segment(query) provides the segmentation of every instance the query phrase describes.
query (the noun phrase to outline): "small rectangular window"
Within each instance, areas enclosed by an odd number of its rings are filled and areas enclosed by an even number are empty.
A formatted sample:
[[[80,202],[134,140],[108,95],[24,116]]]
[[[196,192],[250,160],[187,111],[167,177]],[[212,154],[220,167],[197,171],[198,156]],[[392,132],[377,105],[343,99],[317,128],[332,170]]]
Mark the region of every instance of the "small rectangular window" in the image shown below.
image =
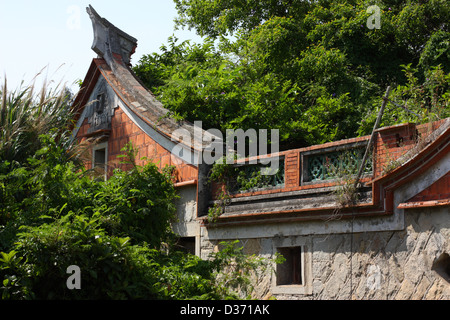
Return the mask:
[[[180,251],[194,255],[195,255],[195,237],[180,237],[177,243],[177,247],[178,247]]]
[[[106,149],[104,148],[102,149],[98,149],[94,151],[94,168],[97,167],[105,168],[106,156]]]
[[[107,153],[108,153],[107,143],[103,143],[98,145],[93,148],[92,161],[92,168],[97,170],[99,174],[105,175],[104,176],[105,181],[107,177],[107,165],[108,157]]]
[[[277,277],[276,285],[303,285],[302,258],[302,247],[285,247],[283,248],[278,248],[278,252],[285,258],[285,262],[281,264],[277,265]]]

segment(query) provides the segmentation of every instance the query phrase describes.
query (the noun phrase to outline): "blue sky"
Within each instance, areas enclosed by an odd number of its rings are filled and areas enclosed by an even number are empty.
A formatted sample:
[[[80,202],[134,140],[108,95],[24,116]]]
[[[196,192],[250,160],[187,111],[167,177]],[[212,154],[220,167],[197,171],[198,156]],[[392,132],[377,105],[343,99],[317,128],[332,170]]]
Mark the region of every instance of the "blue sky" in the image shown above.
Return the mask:
[[[3,85],[5,74],[8,80],[8,89],[16,89],[23,79],[25,85],[30,84],[33,78],[40,70],[44,69],[36,83],[38,87],[45,77],[55,83],[63,82],[75,90],[77,86],[71,85],[74,81],[84,78],[91,61],[96,55],[91,49],[93,35],[91,22],[85,9],[90,3],[98,13],[119,28],[138,39],[138,46],[131,63],[136,64],[142,55],[159,51],[160,46],[167,43],[167,38],[174,34],[180,41],[190,39],[198,43],[202,39],[196,35],[194,31],[182,30],[175,31],[173,19],[177,16],[173,0],[131,0],[127,1],[109,0],[92,0],[88,1],[78,0],[0,0],[0,83]]]

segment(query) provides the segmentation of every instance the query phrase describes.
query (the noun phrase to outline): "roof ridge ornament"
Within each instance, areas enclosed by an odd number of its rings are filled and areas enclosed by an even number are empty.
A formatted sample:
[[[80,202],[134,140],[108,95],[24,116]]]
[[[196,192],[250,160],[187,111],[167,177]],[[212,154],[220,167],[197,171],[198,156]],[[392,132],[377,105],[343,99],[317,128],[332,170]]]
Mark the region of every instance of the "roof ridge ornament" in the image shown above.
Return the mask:
[[[94,40],[92,46],[92,50],[97,53],[99,57],[104,58],[109,66],[113,66],[113,62],[118,62],[126,66],[130,66],[130,56],[134,53],[137,46],[137,39],[129,35],[112,24],[107,20],[98,14],[90,4],[86,9],[86,10],[90,17],[92,22],[94,35]]]

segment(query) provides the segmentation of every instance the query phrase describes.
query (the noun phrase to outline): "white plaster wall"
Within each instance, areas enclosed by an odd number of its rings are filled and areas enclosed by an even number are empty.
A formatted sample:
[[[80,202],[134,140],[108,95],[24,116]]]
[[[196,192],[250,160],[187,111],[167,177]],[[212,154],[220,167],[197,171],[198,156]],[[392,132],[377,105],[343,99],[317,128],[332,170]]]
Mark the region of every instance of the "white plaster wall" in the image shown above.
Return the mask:
[[[192,186],[186,186],[178,188],[177,192],[180,198],[176,200],[177,212],[177,222],[173,223],[172,227],[175,233],[183,237],[192,237],[200,235],[200,230],[199,223],[196,219],[197,206],[196,199],[196,195],[197,189],[196,184]]]

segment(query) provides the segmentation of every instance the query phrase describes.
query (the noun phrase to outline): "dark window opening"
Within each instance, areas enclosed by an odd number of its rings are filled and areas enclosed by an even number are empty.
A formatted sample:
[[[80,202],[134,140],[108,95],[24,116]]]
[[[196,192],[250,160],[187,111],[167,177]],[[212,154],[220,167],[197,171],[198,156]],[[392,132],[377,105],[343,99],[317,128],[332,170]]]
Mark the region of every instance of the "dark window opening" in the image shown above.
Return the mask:
[[[103,149],[94,149],[93,152],[94,153],[93,158],[93,168],[96,173],[100,176],[102,177],[98,179],[107,179],[107,162],[107,157],[106,148],[101,148]]]
[[[103,93],[102,93],[98,95],[97,96],[97,101],[95,107],[95,112],[97,112],[99,114],[103,113],[105,102],[105,97]]]
[[[180,239],[179,237],[177,244],[178,250],[183,251],[181,252],[189,253],[195,255],[195,237],[181,237]]]
[[[284,248],[278,248],[278,252],[285,258],[285,262],[281,264],[277,265],[277,285],[303,285],[302,272],[302,268],[301,247],[286,247]]]
[[[444,253],[440,255],[440,257],[433,263],[432,270],[433,270],[445,280],[450,283],[450,256],[446,253]]]
[[[98,149],[94,151],[94,168],[99,167],[104,169],[106,164],[106,149],[104,148],[102,149]]]

